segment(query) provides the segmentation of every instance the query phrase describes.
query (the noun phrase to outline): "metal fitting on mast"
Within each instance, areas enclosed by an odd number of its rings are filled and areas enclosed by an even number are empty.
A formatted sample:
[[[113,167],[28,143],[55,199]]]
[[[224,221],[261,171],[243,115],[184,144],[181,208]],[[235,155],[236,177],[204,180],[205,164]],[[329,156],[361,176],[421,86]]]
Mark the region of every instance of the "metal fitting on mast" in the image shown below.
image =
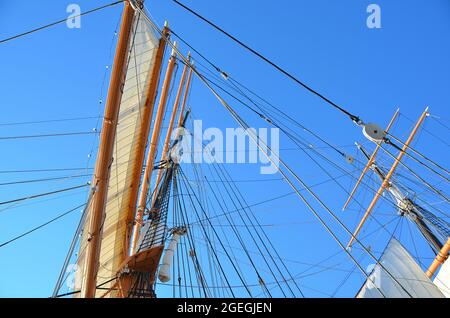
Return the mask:
[[[141,9],[141,11],[144,7],[144,0],[128,0],[130,4],[135,11],[139,9]]]

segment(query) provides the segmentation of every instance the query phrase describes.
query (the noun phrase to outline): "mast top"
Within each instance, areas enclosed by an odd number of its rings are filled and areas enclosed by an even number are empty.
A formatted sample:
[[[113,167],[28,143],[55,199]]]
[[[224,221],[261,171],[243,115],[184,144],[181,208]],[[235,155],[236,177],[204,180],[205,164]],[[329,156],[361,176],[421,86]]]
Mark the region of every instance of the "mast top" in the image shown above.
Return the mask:
[[[175,40],[173,43],[173,46],[171,54],[172,57],[175,57],[177,52],[177,43]]]

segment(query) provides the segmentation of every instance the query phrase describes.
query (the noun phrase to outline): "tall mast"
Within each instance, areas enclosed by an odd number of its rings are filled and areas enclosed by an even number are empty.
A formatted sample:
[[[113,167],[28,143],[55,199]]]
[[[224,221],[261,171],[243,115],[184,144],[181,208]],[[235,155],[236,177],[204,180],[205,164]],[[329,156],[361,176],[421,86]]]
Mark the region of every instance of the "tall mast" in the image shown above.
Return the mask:
[[[193,71],[192,65],[193,67],[194,62],[191,62],[191,66],[190,68],[186,86],[185,89],[183,100],[181,107],[181,108],[178,119],[177,127],[181,127],[183,126],[184,116],[184,111],[189,93]]]
[[[450,250],[450,236],[447,240],[447,241],[440,251],[439,252],[427,271],[426,274],[429,278],[431,278],[439,267],[442,264],[448,259]]]
[[[91,298],[95,296],[96,288],[96,279],[99,263],[99,256],[101,241],[101,226],[104,218],[108,184],[110,173],[110,166],[112,162],[113,148],[117,126],[119,107],[122,95],[122,86],[125,79],[129,49],[128,45],[134,16],[134,10],[128,1],[125,1],[118,42],[116,50],[106,106],[102,127],[99,147],[94,177],[93,185],[96,189],[92,202],[92,212],[89,227],[89,237],[86,249],[86,263],[84,281],[81,292],[82,297]]]
[[[172,133],[174,123],[176,115],[177,115],[178,109],[183,91],[184,86],[188,67],[188,64],[185,64],[180,81],[173,107],[169,123],[167,130],[165,139],[161,155],[161,161],[165,160],[166,158]],[[159,168],[158,172],[153,193],[152,203],[154,201],[157,195],[157,191],[162,175],[163,170]],[[188,60],[190,55],[188,54]]]
[[[137,241],[139,236],[139,232],[142,224],[143,215],[145,210],[152,173],[155,161],[156,152],[159,140],[161,128],[169,91],[173,74],[173,72],[176,60],[176,51],[172,49],[172,53],[167,68],[161,94],[152,134],[143,180],[141,191],[139,196],[139,200],[135,223],[132,235],[130,251],[132,254],[135,250]]]

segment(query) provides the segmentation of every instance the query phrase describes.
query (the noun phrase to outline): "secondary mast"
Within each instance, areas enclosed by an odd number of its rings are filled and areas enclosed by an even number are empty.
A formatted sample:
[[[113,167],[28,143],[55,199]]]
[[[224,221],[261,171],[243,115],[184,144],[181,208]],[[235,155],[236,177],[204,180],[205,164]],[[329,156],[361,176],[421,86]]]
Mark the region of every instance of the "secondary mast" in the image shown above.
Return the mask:
[[[409,137],[405,143],[402,149],[395,160],[394,163],[389,171],[386,175],[380,187],[376,193],[372,201],[366,211],[362,219],[353,234],[347,246],[349,248],[352,244],[370,214],[375,206],[378,200],[384,191],[389,185],[389,183],[396,169],[417,132],[420,126],[428,114],[428,107],[427,107],[416,124]],[[380,135],[385,135],[376,130],[373,131],[373,136],[377,139]],[[383,138],[381,138],[380,143],[383,143]],[[372,138],[369,134],[368,139]]]
[[[169,148],[169,144],[171,139],[175,118],[177,114],[184,86],[188,68],[188,64],[185,64],[181,77],[181,78],[172,110],[168,128],[167,129],[166,135],[162,150],[161,157],[161,161],[165,161]],[[159,168],[157,175],[152,200],[152,204],[156,198],[156,192],[160,182],[162,175],[163,170]],[[184,107],[186,100],[186,94],[183,103]],[[190,59],[190,55],[188,52],[188,60]],[[180,116],[182,116],[183,109],[182,108]],[[185,93],[187,94],[188,86]]]
[[[434,232],[441,234],[439,236],[444,238],[450,233],[444,229],[448,228],[447,224],[440,224],[435,215],[425,209],[409,198],[398,188],[392,180],[387,188],[388,193],[392,196],[396,203],[400,213],[405,215],[417,226],[419,230],[432,247],[437,254],[444,246],[442,240],[437,237]],[[374,161],[371,163],[371,169],[375,172],[382,182],[386,178],[384,172],[378,167]],[[371,159],[369,155],[361,145],[357,144],[358,149],[360,150],[367,159]],[[433,225],[434,231],[432,229],[428,224],[428,223]]]

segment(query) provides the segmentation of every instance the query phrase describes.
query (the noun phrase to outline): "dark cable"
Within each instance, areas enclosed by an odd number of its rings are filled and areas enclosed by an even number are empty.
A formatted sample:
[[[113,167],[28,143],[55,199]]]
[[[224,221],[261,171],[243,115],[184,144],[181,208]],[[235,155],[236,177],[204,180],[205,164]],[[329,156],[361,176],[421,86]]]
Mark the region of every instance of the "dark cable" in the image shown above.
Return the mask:
[[[97,134],[101,133],[96,131],[92,131],[90,132],[78,132],[64,133],[46,134],[30,135],[14,136],[10,136],[0,137],[0,140],[5,140],[24,139],[35,138],[54,137],[68,136],[81,135],[86,135]]]
[[[90,184],[84,184],[82,185],[76,186],[59,190],[54,191],[40,194],[30,196],[26,197],[19,198],[17,199],[0,202],[0,205],[4,205],[6,204],[18,202],[36,198],[50,195],[58,193],[65,192],[76,189],[88,186]]]
[[[56,119],[42,120],[36,121],[16,122],[12,122],[0,123],[0,126],[12,126],[21,125],[40,124],[45,123],[60,122],[75,121],[93,119],[97,119],[101,117],[95,116],[90,116],[88,117],[80,117],[70,118]]]
[[[95,169],[92,167],[88,167],[90,168],[63,168],[43,169],[39,169],[19,170],[2,170],[1,169],[0,174],[25,173],[44,172],[50,172],[69,171],[76,171],[88,169],[91,170]]]
[[[39,229],[48,225],[65,216],[84,206],[87,203],[83,203],[83,204],[76,207],[59,215],[56,217],[28,231],[9,240],[1,244],[0,243],[0,248],[5,246]]]
[[[37,179],[25,180],[15,181],[0,183],[0,186],[13,185],[30,183],[34,183],[52,181],[63,180],[67,180],[75,178],[79,178],[83,177],[92,176],[89,174],[85,174],[81,175],[64,176],[60,177],[48,178]]]
[[[205,22],[231,39],[238,44],[270,65],[301,86],[317,96],[332,106],[348,116],[351,120],[358,124],[362,123],[361,119],[357,116],[351,113],[324,96],[304,83],[288,72],[275,63],[264,56],[223,29],[214,23],[207,19],[188,7],[176,0],[171,0]]]
[[[0,44],[19,38],[36,32],[56,25],[63,23],[67,21],[67,18],[54,22],[29,31],[7,38],[0,40]],[[82,13],[76,16],[71,17],[73,18],[80,17],[100,10],[123,2],[125,0],[121,0],[90,10]]]
[[[66,296],[77,294],[81,293],[81,290],[77,290],[77,291],[70,292],[50,297],[53,298],[60,298]],[[117,277],[114,277],[96,286],[96,289],[99,290],[104,290],[101,287],[117,279]],[[105,289],[108,290],[113,290],[115,289],[109,288]]]

